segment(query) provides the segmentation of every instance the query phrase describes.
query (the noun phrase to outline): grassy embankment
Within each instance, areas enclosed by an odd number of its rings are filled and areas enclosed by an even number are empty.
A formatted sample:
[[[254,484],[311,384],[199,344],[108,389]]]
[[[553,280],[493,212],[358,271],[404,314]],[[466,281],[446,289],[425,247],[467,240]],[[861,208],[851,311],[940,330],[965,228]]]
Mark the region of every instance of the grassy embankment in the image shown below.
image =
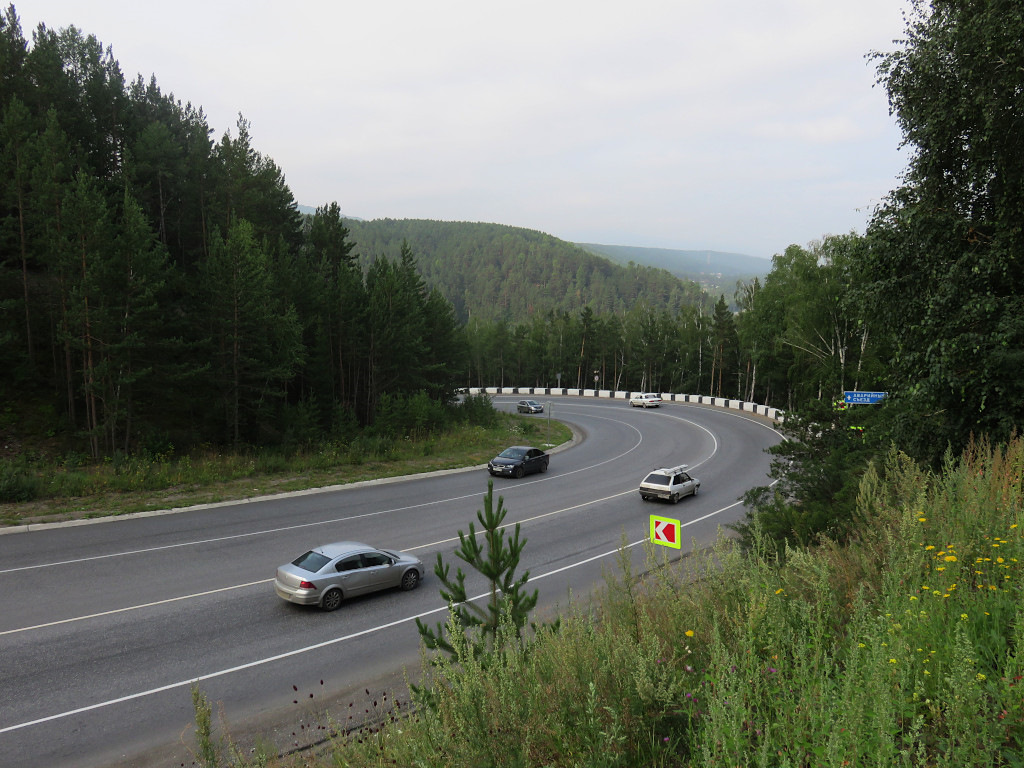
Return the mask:
[[[598,600],[564,618],[559,631],[542,630],[525,644],[510,642],[483,665],[466,657],[428,670],[437,705],[412,709],[402,702],[373,701],[382,722],[346,731],[344,713],[319,712],[313,733],[337,733],[318,751],[275,757],[233,749],[229,736],[201,729],[196,752],[198,765],[377,766],[762,766],[776,768],[822,766],[1024,766],[1024,487],[1024,442],[1017,440],[1003,450],[976,450],[934,477],[897,453],[863,481],[859,501],[862,534],[850,546],[824,545],[812,551],[789,551],[783,563],[767,555],[739,553],[725,538],[717,549],[670,565],[659,561],[664,552],[649,552],[652,570],[644,579],[633,579],[625,557]]]
[[[571,439],[571,431],[560,423],[547,418],[499,414],[493,427],[464,426],[425,439],[393,440],[379,437],[358,439],[347,444],[332,443],[305,450],[266,450],[235,454],[218,451],[201,451],[181,456],[171,454],[152,457],[126,456],[96,464],[84,461],[80,455],[71,454],[55,457],[38,452],[34,458],[0,464],[0,484],[7,499],[22,496],[28,500],[0,504],[0,526],[62,521],[182,507],[355,482],[483,464],[510,444],[525,443],[557,446]]]

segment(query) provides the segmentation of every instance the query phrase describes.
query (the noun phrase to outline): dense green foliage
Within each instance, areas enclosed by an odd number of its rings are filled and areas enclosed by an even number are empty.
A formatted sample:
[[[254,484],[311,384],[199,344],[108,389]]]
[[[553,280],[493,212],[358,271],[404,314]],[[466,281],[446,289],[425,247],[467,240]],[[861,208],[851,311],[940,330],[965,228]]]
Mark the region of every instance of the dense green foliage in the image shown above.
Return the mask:
[[[67,453],[57,461],[25,451],[13,459],[0,458],[0,526],[121,515],[345,484],[352,482],[481,465],[513,442],[533,442],[557,446],[571,439],[571,430],[559,422],[527,418],[495,410],[486,395],[466,397],[453,405],[443,405],[421,394],[411,398],[390,400],[374,424],[347,441],[320,441],[307,445],[261,446],[229,451],[215,445],[186,452],[119,454],[96,463],[83,454]]]
[[[675,768],[849,766],[992,768],[1019,766],[1024,756],[1024,444],[1019,438],[1000,451],[978,447],[934,474],[895,450],[861,485],[857,507],[862,533],[848,545],[791,550],[781,563],[770,546],[744,554],[724,539],[716,549],[671,562],[649,551],[645,578],[635,578],[627,551],[595,600],[574,602],[558,628],[542,628],[525,643],[509,641],[487,659],[476,656],[469,643],[454,636],[455,659],[423,666],[433,705],[414,710],[373,690],[373,718],[353,729],[342,719],[351,706],[334,719],[329,712],[303,712],[304,736],[331,734],[325,745],[307,755],[284,757],[243,755],[234,765],[506,767],[547,766],[671,766]],[[202,751],[206,729],[197,729],[197,750]]]
[[[468,327],[470,386],[547,386],[590,387],[595,383],[602,389],[678,392],[712,395],[761,403],[790,410],[812,401],[831,401],[848,389],[885,388],[887,343],[884,336],[872,336],[869,322],[854,301],[857,257],[866,247],[863,236],[831,236],[806,248],[794,245],[775,257],[768,276],[740,286],[734,300],[741,310],[734,314],[724,296],[702,298],[673,312],[640,301],[621,314],[597,314],[588,307],[577,313],[538,312],[520,323],[470,320]]]
[[[870,246],[862,262],[864,308],[892,342],[891,381],[903,413],[895,437],[917,455],[935,460],[949,445],[958,453],[974,433],[1003,441],[1019,428],[1024,410],[1024,170],[1024,8],[1011,1],[937,0],[930,4],[914,0],[902,48],[877,57],[880,79],[888,90],[891,108],[913,153],[903,185],[891,194],[869,229]]]
[[[597,314],[620,315],[640,302],[675,315],[682,307],[699,303],[703,292],[697,284],[679,279],[662,269],[638,265],[620,266],[566,242],[540,232],[502,225],[480,223],[382,219],[347,222],[351,237],[360,252],[397,258],[404,245],[414,248],[423,280],[452,302],[459,320],[524,322],[538,311],[575,314],[587,307]]]
[[[457,386],[532,385],[703,393],[793,408],[808,399],[832,397],[874,358],[862,332],[857,354],[845,350],[860,328],[830,306],[847,286],[847,267],[832,267],[847,241],[786,250],[764,282],[747,285],[737,297],[712,297],[661,269],[614,264],[542,233],[498,225],[415,221],[345,222],[333,202],[302,218],[275,162],[256,151],[245,119],[215,143],[202,111],[162,93],[155,80],[125,82],[110,49],[75,29],[36,29],[29,47],[11,6],[0,27],[6,74],[0,100],[4,175],[0,177],[0,302],[5,315],[2,386],[49,417],[43,431],[86,441],[91,456],[212,444],[272,445],[351,437],[355,430],[404,410],[400,402],[420,394],[444,403]],[[837,324],[827,343],[814,345],[821,317]]]
[[[751,489],[744,498],[749,512],[747,518],[735,527],[747,547],[752,548],[759,537],[773,542],[780,554],[788,547],[805,547],[815,544],[822,536],[834,541],[846,541],[860,530],[865,521],[856,515],[857,501],[862,474],[872,461],[885,454],[889,447],[889,436],[883,425],[886,412],[875,406],[835,404],[812,401],[798,412],[788,414],[785,422],[777,426],[785,438],[767,450],[773,455],[770,474],[776,484]]]
[[[506,765],[1020,765],[1024,740],[1021,496],[1024,336],[1024,133],[1024,11],[1011,0],[912,0],[905,41],[875,61],[913,158],[902,184],[878,210],[867,231],[784,249],[765,278],[743,284],[734,297],[711,297],[657,269],[611,266],[547,235],[497,225],[343,221],[336,203],[301,217],[278,165],[255,150],[245,118],[216,142],[201,110],[162,92],[155,79],[126,81],[109,49],[75,29],[36,29],[28,45],[12,5],[0,20],[0,391],[30,411],[5,408],[0,427],[10,433],[17,418],[39,433],[70,434],[95,458],[109,455],[109,477],[138,483],[178,445],[338,446],[323,461],[372,458],[402,435],[431,433],[452,417],[452,392],[462,385],[561,386],[702,393],[762,402],[789,411],[772,472],[779,486],[752,493],[743,557],[725,546],[691,573],[660,566],[643,585],[626,568],[593,616],[585,610],[523,643],[500,641],[486,665],[457,632],[449,637],[456,662],[432,667],[436,705],[415,719],[335,745],[337,764]],[[44,480],[24,455],[0,464],[0,494],[17,503],[46,491]],[[885,405],[839,409],[835,402],[849,389],[887,390]],[[77,454],[67,454],[65,479],[76,482]],[[464,406],[479,417],[491,408],[472,399]]]
[[[0,235],[1,387],[28,404],[36,431],[77,437],[93,456],[208,444],[284,445],[348,439],[370,424],[389,434],[435,427],[456,387],[516,385],[708,394],[780,407],[790,415],[777,473],[793,468],[791,479],[754,505],[780,516],[779,540],[809,541],[817,531],[841,535],[835,521],[852,520],[852,489],[872,458],[893,442],[932,467],[976,438],[1007,439],[1021,422],[1024,331],[1022,250],[1023,192],[1021,13],[1010,3],[912,2],[906,38],[895,52],[876,54],[879,76],[913,155],[903,185],[889,196],[865,233],[833,236],[777,254],[767,275],[738,286],[734,296],[711,296],[657,268],[618,266],[542,233],[492,224],[416,221],[346,222],[333,202],[302,218],[275,162],[256,151],[245,119],[215,143],[201,110],[162,93],[154,80],[125,82],[110,50],[75,29],[36,29],[29,47],[11,6],[0,21]],[[851,389],[888,391],[885,406],[871,406],[871,428],[852,441],[832,405]],[[12,498],[33,491],[14,468],[3,480]]]
[[[269,445],[349,438],[358,428],[404,411],[401,401],[423,394],[443,404],[457,386],[530,385],[694,392],[792,407],[807,397],[832,396],[843,378],[798,348],[773,322],[815,315],[817,294],[793,294],[792,265],[779,261],[762,294],[757,283],[744,289],[745,312],[734,316],[725,297],[712,298],[661,269],[612,263],[542,233],[497,225],[412,221],[345,222],[333,202],[302,218],[275,162],[256,151],[245,119],[215,143],[202,111],[162,93],[155,80],[125,82],[110,49],[75,29],[36,29],[29,47],[11,6],[0,27],[6,74],[0,100],[4,175],[0,179],[0,302],[5,315],[1,386],[47,418],[42,431],[85,441],[93,457],[207,444]],[[800,289],[815,285],[814,268],[800,272]]]
[[[858,421],[871,423],[859,439],[849,435],[847,420],[814,403],[813,379],[785,378],[803,417],[790,413],[786,441],[773,452],[795,463],[777,466],[778,490],[759,494],[753,518],[779,540],[808,540],[821,533],[837,536],[854,534],[852,490],[868,463],[891,442],[933,468],[950,452],[956,456],[975,440],[1006,441],[1019,431],[1024,415],[1024,136],[1024,13],[1018,3],[963,0],[912,1],[905,38],[894,52],[874,54],[880,80],[913,155],[902,183],[877,210],[865,236],[826,241],[825,259],[779,258],[762,291],[751,291],[751,317],[760,315],[769,328],[756,352],[800,356],[799,365],[815,367],[821,387],[816,398],[825,404],[841,389],[879,389],[890,393],[884,406],[856,406]],[[781,266],[790,279],[776,296],[764,300]],[[778,359],[767,374],[779,375]]]
[[[730,398],[768,398],[770,392],[756,389],[732,329],[734,321],[722,296],[717,304],[694,283],[680,280],[663,269],[637,265],[620,266],[543,233],[495,224],[406,220],[348,221],[352,239],[361,252],[396,257],[403,248],[413,247],[425,282],[452,301],[457,313],[465,320],[468,362],[465,386],[517,386],[625,389],[710,393]]]
[[[0,386],[6,398],[53,415],[44,430],[84,442],[91,457],[208,444],[269,445],[349,438],[358,427],[373,424],[385,403],[394,428],[401,401],[423,394],[443,406],[451,401],[462,371],[463,345],[451,305],[424,284],[411,249],[402,248],[396,259],[371,260],[361,269],[335,203],[302,218],[277,164],[254,149],[245,119],[215,144],[202,111],[162,93],[155,80],[126,82],[110,49],[71,26],[56,32],[40,24],[29,47],[12,5],[0,18],[0,254],[0,310],[3,314]]]

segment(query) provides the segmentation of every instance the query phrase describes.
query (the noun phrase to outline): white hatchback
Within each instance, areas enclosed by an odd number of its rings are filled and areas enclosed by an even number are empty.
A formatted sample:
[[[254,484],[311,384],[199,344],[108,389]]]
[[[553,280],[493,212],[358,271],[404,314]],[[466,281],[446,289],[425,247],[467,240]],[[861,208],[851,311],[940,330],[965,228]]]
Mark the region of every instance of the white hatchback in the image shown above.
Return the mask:
[[[643,500],[662,499],[674,504],[686,495],[696,495],[700,485],[699,479],[692,477],[687,471],[687,464],[674,467],[656,469],[649,473],[640,484],[639,492]]]

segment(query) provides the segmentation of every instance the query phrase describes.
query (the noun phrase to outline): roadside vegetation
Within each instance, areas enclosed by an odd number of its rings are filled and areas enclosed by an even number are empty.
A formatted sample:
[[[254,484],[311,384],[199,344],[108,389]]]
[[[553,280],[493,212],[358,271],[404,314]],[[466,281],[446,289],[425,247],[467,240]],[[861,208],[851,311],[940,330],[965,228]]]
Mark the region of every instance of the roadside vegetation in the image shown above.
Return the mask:
[[[571,440],[571,430],[557,421],[539,417],[526,417],[494,411],[487,396],[474,396],[448,409],[449,422],[417,427],[411,422],[391,420],[350,440],[238,451],[200,448],[178,456],[172,449],[156,454],[119,455],[102,462],[93,462],[80,453],[55,453],[42,446],[24,452],[17,459],[0,459],[0,526],[60,521],[181,507],[482,464],[509,445],[521,443],[556,446]]]
[[[512,621],[488,654],[454,617],[447,625],[455,654],[424,655],[425,699],[373,694],[372,718],[352,728],[344,712],[321,712],[303,735],[318,734],[319,747],[283,757],[241,750],[225,732],[207,726],[197,731],[196,764],[204,766],[436,766],[440,767],[625,766],[774,766],[1021,766],[1024,759],[1024,441],[1016,439],[1001,449],[978,444],[934,474],[895,450],[864,477],[857,500],[860,533],[843,546],[825,539],[810,548],[777,550],[765,542],[748,552],[724,536],[717,548],[669,564],[662,551],[648,551],[646,574],[632,574],[626,554],[593,602],[576,604],[556,627],[542,627],[523,638]]]
[[[622,562],[598,598],[572,607],[559,625],[518,634],[514,619],[481,656],[471,628],[451,620],[446,638],[454,654],[423,659],[429,699],[369,697],[362,719],[320,709],[287,756],[260,746],[240,748],[196,689],[196,764],[204,766],[864,766],[1024,766],[1024,611],[1021,591],[1024,388],[1024,193],[1021,130],[1024,119],[1024,16],[999,3],[907,1],[905,38],[870,56],[908,151],[908,168],[860,233],[837,234],[775,254],[769,274],[716,299],[649,269],[607,270],[543,237],[503,228],[416,226],[464,276],[458,307],[422,274],[415,242],[356,247],[336,202],[303,217],[275,162],[257,151],[244,117],[216,143],[202,110],[161,91],[156,79],[127,81],[109,47],[71,27],[23,33],[13,4],[0,17],[0,149],[0,306],[6,319],[0,340],[0,524],[12,524],[157,509],[481,463],[510,442],[562,443],[569,435],[539,420],[497,415],[483,400],[455,406],[462,386],[584,386],[717,395],[785,409],[784,440],[772,450],[774,486],[749,493],[747,518],[713,550],[669,565],[654,551],[642,576]],[[848,390],[886,392],[883,405],[841,408]]]

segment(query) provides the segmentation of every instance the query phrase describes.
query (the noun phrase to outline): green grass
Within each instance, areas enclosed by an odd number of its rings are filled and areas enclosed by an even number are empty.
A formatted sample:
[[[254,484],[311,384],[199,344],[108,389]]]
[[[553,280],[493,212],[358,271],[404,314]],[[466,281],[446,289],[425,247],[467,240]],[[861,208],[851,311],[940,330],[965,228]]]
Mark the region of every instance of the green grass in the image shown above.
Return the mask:
[[[125,456],[89,464],[80,455],[70,454],[58,460],[0,461],[0,490],[6,489],[13,501],[0,505],[0,525],[53,522],[189,506],[375,479],[483,464],[510,444],[525,442],[554,446],[571,440],[571,430],[557,422],[500,413],[496,427],[465,426],[418,440],[359,438],[348,444],[326,443],[303,450],[262,450],[236,454],[210,449],[181,456],[167,455],[152,457]]]
[[[238,748],[224,728],[210,730],[208,705],[197,708],[197,756],[204,765],[259,766],[496,766],[625,766],[810,768],[814,766],[1024,766],[1024,441],[995,449],[978,446],[934,476],[896,452],[862,481],[857,509],[860,533],[850,545],[825,544],[775,557],[773,545],[745,553],[727,536],[715,548],[670,564],[661,549],[647,551],[647,573],[637,578],[624,555],[595,599],[570,606],[557,630],[542,627],[523,644],[511,641],[484,663],[465,655],[422,667],[423,682],[430,687],[434,706],[411,707],[408,694],[375,695],[362,725],[346,726],[346,710],[317,712],[318,749],[278,757],[264,745],[254,752]],[[499,430],[453,434],[433,443],[367,448],[357,456],[322,450],[298,459],[194,456],[168,472],[181,496],[265,492],[298,483],[317,485],[483,462],[504,444],[561,441],[515,430],[537,429],[544,422],[509,418]],[[166,499],[164,491],[119,491],[113,498]],[[160,475],[157,467],[138,467],[136,475]],[[216,480],[219,473],[238,473],[238,481]],[[274,475],[259,475],[260,467],[273,467]],[[97,511],[110,505],[92,500]]]
[[[725,537],[715,549],[669,564],[661,551],[648,551],[648,574],[635,578],[624,556],[596,601],[570,609],[557,630],[543,629],[525,643],[510,642],[483,664],[467,655],[422,668],[436,705],[414,708],[396,702],[383,717],[349,732],[323,714],[335,734],[320,751],[269,760],[281,766],[509,766],[636,766],[808,768],[815,766],[1024,766],[1024,485],[1024,443],[1018,440],[1001,450],[976,449],[934,477],[894,452],[883,469],[864,478],[858,505],[862,533],[853,544],[786,552],[784,560],[741,551]]]

